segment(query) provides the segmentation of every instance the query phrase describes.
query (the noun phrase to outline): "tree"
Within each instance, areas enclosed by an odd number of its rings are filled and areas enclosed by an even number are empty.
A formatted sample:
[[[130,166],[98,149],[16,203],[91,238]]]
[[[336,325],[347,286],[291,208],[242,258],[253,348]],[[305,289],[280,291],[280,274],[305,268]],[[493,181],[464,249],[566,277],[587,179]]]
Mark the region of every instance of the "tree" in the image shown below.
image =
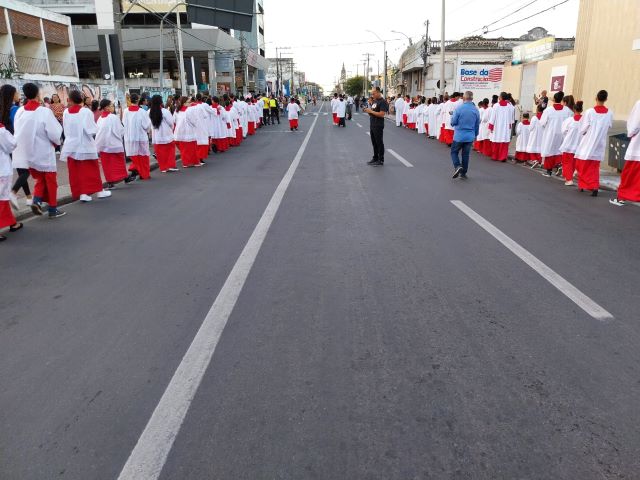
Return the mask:
[[[363,84],[365,80],[363,76],[350,77],[352,78],[347,79],[344,88],[346,93],[350,95],[361,95],[363,91]]]

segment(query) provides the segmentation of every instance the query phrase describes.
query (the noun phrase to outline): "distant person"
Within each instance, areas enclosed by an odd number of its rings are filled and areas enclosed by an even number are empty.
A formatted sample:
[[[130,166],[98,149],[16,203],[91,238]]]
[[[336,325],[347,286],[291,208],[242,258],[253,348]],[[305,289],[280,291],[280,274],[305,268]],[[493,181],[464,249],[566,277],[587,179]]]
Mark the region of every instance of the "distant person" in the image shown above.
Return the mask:
[[[290,127],[290,131],[298,131],[298,123],[299,115],[301,108],[296,102],[294,98],[290,98],[290,102],[287,106],[287,113]]]
[[[338,94],[334,92],[334,96],[330,103],[332,112],[333,122],[334,126],[338,126],[337,106],[338,102],[339,104]]]
[[[543,175],[551,178],[553,169],[562,164],[562,156],[560,149],[563,140],[562,131],[562,125],[565,120],[573,116],[573,111],[561,103],[564,97],[564,92],[560,91],[554,94],[554,101],[552,105],[544,111],[540,121],[543,131],[542,135],[541,154],[543,158],[543,167],[546,171]]]
[[[373,150],[373,159],[367,163],[372,166],[384,166],[384,146],[383,137],[385,120],[385,116],[389,108],[387,103],[382,95],[379,87],[375,87],[372,93],[372,102],[370,107],[362,110],[370,116],[370,133]]]
[[[469,165],[469,156],[472,145],[479,132],[480,118],[479,112],[473,101],[473,93],[470,91],[466,91],[463,96],[463,103],[454,110],[450,123],[454,129],[454,133],[451,148],[451,157],[454,169],[453,178],[466,178]]]
[[[13,153],[13,165],[28,165],[29,171],[35,182],[33,202],[31,206],[32,212],[36,215],[43,215],[42,201],[47,202],[49,218],[58,218],[66,214],[57,208],[57,169],[55,147],[61,144],[62,127],[50,109],[41,106],[39,99],[39,87],[33,83],[25,83],[22,88],[27,102],[16,112],[14,120],[15,137],[17,145]]]
[[[506,162],[508,155],[508,151],[511,138],[511,126],[513,121],[514,115],[513,111],[514,107],[507,99],[508,94],[505,92],[500,93],[500,100],[492,107],[489,122],[489,128],[492,133],[492,160]]]
[[[14,137],[10,131],[0,122],[0,229],[8,227],[10,232],[15,232],[23,228],[23,224],[17,222],[11,207],[10,196],[11,190],[10,188],[13,174],[10,156],[16,146],[16,142]],[[0,235],[0,242],[8,239],[5,235]]]
[[[152,128],[152,142],[159,169],[162,173],[175,172],[179,171],[176,164],[176,146],[174,140],[174,130],[175,124],[174,119],[169,110],[163,107],[162,97],[159,95],[154,95],[151,99],[151,103],[149,112],[149,116]],[[207,110],[212,110],[207,104],[206,106]],[[213,124],[213,118],[208,122]]]
[[[270,100],[269,99],[269,104],[271,115],[271,124],[275,124],[276,119],[278,124],[280,124],[279,111],[279,105],[278,101],[272,93]]]
[[[584,116],[581,120],[580,127],[581,139],[575,155],[576,163],[576,168],[578,172],[578,186],[580,191],[590,190],[593,197],[598,196],[600,173],[600,164],[604,159],[609,130],[612,126],[613,114],[605,105],[609,93],[605,90],[600,90],[596,97],[596,105],[586,111]]]
[[[359,110],[360,98],[357,94],[354,98],[355,111],[358,112]]]
[[[517,124],[516,129],[516,145],[515,158],[516,162],[525,162],[528,160],[528,156],[526,152],[526,148],[531,131],[531,127],[529,118],[530,116],[528,112],[522,113],[522,121]]]
[[[100,103],[101,115],[97,122],[96,145],[105,180],[109,189],[114,188],[116,184],[122,181],[129,183],[130,179],[127,171],[123,144],[124,136],[124,128],[118,116],[114,114],[115,109],[113,103],[108,99],[103,99]]]
[[[139,176],[140,179],[145,180],[150,178],[150,161],[149,140],[148,133],[151,127],[151,124],[148,113],[140,108],[138,104],[139,99],[138,94],[134,93],[129,96],[131,104],[123,113],[122,120],[124,128],[124,142],[126,155],[131,158],[132,162],[129,168],[131,172],[131,178],[133,179]]]
[[[543,113],[544,109],[540,103],[537,107],[537,111],[531,120],[531,127],[526,149],[527,156],[529,161],[532,162],[531,168],[535,168],[542,161],[541,154],[542,128],[540,124],[540,120]]]
[[[403,117],[405,105],[405,102],[402,96],[398,96],[394,103],[395,114],[396,126],[400,128],[403,124]]]
[[[625,161],[616,198],[609,201],[616,206],[623,206],[626,201],[640,202],[640,99],[635,104],[631,112],[627,121],[627,136],[631,138],[625,156]]]
[[[538,106],[542,106],[543,110],[547,108],[549,100],[547,95],[547,91],[546,90],[542,90],[539,97],[534,94],[534,101],[537,107]]]
[[[338,127],[343,126],[342,127],[346,128],[346,117],[347,105],[343,95],[339,95],[339,100],[337,104],[336,113],[338,120]]]

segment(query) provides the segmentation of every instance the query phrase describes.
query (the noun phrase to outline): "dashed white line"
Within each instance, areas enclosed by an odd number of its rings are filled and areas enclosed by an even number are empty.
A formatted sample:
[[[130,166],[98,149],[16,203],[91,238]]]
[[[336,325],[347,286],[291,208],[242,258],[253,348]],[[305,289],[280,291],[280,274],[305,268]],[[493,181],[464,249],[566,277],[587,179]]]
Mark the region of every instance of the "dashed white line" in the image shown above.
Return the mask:
[[[463,202],[458,200],[451,200],[451,203],[459,209],[470,218],[529,266],[571,300],[579,307],[595,319],[602,320],[612,319],[614,316],[583,293],[573,285],[527,250],[512,239],[468,206]]]
[[[387,149],[387,151],[404,165],[407,167],[413,167],[413,165],[408,161],[401,156],[393,150],[391,149]]]
[[[359,128],[363,128],[363,126],[359,123],[356,122],[356,124]]]
[[[203,377],[208,367],[221,335],[237,301],[289,185],[299,165],[317,121],[317,116],[313,122],[290,166],[278,186],[251,235],[178,367],[117,479],[122,480],[154,480],[159,477],[172,446]]]

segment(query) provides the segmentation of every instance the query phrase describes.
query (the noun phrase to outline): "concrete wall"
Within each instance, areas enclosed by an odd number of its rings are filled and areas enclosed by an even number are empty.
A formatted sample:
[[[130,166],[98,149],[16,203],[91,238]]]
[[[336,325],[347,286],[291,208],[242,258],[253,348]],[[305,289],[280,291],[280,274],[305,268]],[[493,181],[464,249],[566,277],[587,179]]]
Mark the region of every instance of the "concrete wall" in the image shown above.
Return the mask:
[[[536,86],[535,91],[538,93],[543,90],[547,90],[550,98],[557,91],[551,84],[552,76],[565,75],[563,90],[566,94],[573,94],[575,98],[574,84],[576,61],[576,56],[572,51],[558,53],[551,59],[540,61],[537,64],[536,77]],[[582,99],[581,97],[576,97],[576,101]],[[586,101],[585,105],[590,104]]]
[[[510,65],[510,62],[506,62],[503,70],[503,74],[502,87],[503,91],[512,93],[513,99],[520,99],[522,69],[522,65]]]
[[[633,105],[640,97],[640,50],[633,50],[633,42],[640,37],[640,0],[581,0],[577,27],[575,51],[576,55],[575,90],[578,96],[585,101],[586,106],[590,105],[598,90],[604,89],[609,92],[608,106],[612,109],[617,120],[626,119]]]

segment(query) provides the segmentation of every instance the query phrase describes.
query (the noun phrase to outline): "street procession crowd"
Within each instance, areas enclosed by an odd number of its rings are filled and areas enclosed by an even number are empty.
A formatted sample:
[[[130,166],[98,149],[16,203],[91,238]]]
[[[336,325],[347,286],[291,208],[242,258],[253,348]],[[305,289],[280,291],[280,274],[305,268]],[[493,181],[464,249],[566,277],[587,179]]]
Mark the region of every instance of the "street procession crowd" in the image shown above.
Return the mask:
[[[66,109],[58,98],[41,99],[39,87],[33,83],[25,83],[22,88],[23,100],[18,89],[8,83],[0,87],[0,229],[9,227],[9,233],[23,229],[23,223],[17,221],[12,208],[19,209],[18,193],[22,188],[26,197],[26,203],[37,216],[47,212],[50,219],[59,218],[67,213],[58,208],[57,151],[60,161],[66,162],[72,199],[87,203],[92,201],[92,195],[102,199],[110,197],[116,184],[150,179],[150,139],[159,170],[163,173],[177,172],[176,148],[180,154],[182,168],[202,168],[210,152],[223,153],[231,147],[240,146],[244,139],[270,123],[280,122],[278,101],[274,96],[225,94],[221,97],[198,94],[191,96],[170,96],[165,104],[160,94],[150,98],[133,93],[126,96],[127,105],[116,114],[116,105],[109,99],[87,101],[79,90],[70,90]],[[297,130],[299,115],[302,109],[299,99],[292,97],[285,100],[290,130]],[[30,175],[35,182],[32,196],[28,181]],[[17,172],[17,180],[13,182],[13,169]],[[6,236],[0,234],[0,241],[7,240]]]
[[[556,92],[550,101],[545,90],[535,98],[535,113],[523,112],[511,94],[505,92],[474,104],[472,92],[445,94],[442,98],[400,97],[389,101],[395,108],[395,125],[405,127],[450,146],[455,178],[466,176],[471,148],[495,161],[507,162],[511,137],[516,134],[516,148],[514,162],[542,168],[544,176],[563,175],[566,186],[572,186],[577,175],[578,189],[591,191],[591,196],[597,196],[600,185],[600,164],[604,159],[608,141],[608,132],[612,125],[613,113],[605,106],[609,93],[601,89],[594,98],[594,106],[584,111],[584,102],[562,92]],[[636,101],[627,121],[627,135],[630,139],[625,156],[625,162],[616,198],[609,200],[613,205],[622,206],[627,201],[640,202],[640,101]]]

